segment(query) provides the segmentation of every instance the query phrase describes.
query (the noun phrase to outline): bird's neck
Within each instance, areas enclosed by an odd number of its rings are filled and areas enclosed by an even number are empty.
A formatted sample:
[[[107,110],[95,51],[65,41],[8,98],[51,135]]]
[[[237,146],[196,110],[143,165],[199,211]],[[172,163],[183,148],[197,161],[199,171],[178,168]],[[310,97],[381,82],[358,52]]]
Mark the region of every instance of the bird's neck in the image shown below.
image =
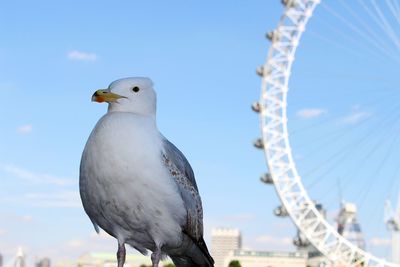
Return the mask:
[[[151,114],[147,115],[145,115],[137,113],[122,111],[115,110],[111,110],[109,109],[107,113],[107,115],[111,115],[111,116],[115,115],[130,116],[135,117],[140,121],[146,122],[146,124],[151,125],[155,125],[153,126],[157,128],[156,121],[156,116]]]

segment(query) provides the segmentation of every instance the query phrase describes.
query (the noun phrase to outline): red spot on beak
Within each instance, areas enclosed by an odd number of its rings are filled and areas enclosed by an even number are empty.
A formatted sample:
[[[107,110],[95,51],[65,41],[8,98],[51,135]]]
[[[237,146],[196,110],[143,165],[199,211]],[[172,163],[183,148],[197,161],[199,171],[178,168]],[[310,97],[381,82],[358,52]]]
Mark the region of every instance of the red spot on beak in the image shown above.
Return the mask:
[[[101,96],[97,96],[95,99],[95,101],[101,103],[105,102],[105,98]]]

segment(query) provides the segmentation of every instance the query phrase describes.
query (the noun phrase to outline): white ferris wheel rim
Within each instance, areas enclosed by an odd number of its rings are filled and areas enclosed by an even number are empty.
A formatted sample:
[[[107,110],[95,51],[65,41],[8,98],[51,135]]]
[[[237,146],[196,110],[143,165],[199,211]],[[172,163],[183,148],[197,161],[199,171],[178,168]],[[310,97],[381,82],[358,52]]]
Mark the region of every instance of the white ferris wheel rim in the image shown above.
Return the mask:
[[[309,196],[302,183],[294,162],[289,143],[286,112],[287,102],[288,84],[295,53],[302,34],[309,19],[320,0],[284,0],[285,10],[276,29],[267,35],[271,42],[266,63],[257,70],[262,79],[262,89],[259,103],[262,138],[266,160],[273,183],[280,199],[294,223],[310,242],[324,255],[331,261],[348,266],[377,266],[384,267],[389,266],[394,267],[398,265],[377,257],[359,248],[343,237],[328,223],[315,207],[314,203]]]

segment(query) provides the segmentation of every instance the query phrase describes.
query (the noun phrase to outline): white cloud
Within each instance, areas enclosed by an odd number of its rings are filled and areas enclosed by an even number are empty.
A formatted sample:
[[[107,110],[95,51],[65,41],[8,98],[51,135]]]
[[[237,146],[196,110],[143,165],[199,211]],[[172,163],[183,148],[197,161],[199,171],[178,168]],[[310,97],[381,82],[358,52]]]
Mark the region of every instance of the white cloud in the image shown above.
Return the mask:
[[[97,239],[103,239],[101,240],[105,239],[107,240],[108,239],[113,239],[113,237],[103,230],[101,228],[99,233],[95,232],[93,232],[90,236],[90,238]]]
[[[280,246],[285,245],[283,246],[291,245],[292,243],[292,238],[288,237],[276,237],[268,235],[260,235],[262,236],[258,236],[255,241],[259,243],[264,243],[272,245]]]
[[[301,118],[303,119],[307,119],[319,117],[320,116],[327,112],[327,111],[323,109],[313,108],[305,108],[307,109],[302,109],[298,111],[297,111],[296,115]]]
[[[352,113],[342,118],[342,122],[346,124],[356,124],[368,118],[373,114],[368,112],[363,111],[359,111],[353,110]]]
[[[391,246],[392,243],[390,239],[380,238],[379,238],[375,237],[377,238],[372,238],[369,240],[369,244],[372,246],[379,247],[386,247]]]
[[[58,248],[52,252],[47,254],[57,261],[67,256],[69,258],[76,258],[81,255],[86,253],[93,252],[100,252],[115,253],[117,249],[117,243],[116,239],[101,231],[99,235],[92,235],[80,236],[76,238],[72,237],[71,239],[56,246],[53,248]],[[127,255],[141,255],[138,251],[131,247],[126,245]],[[146,265],[151,264],[150,254],[144,260]],[[163,266],[171,261],[167,258],[159,265]],[[57,266],[57,264],[54,265]]]
[[[51,184],[61,186],[71,185],[76,184],[76,180],[72,179],[62,178],[47,174],[38,174],[18,167],[11,165],[3,165],[5,166],[0,166],[0,170],[4,170],[3,171],[27,182],[41,184]]]
[[[1,216],[2,220],[8,221],[17,222],[29,223],[33,221],[33,217],[30,215],[20,215],[13,213],[0,213],[0,218]]]
[[[93,233],[87,236],[82,236],[75,238],[71,239],[57,247],[57,251],[51,254],[56,254],[58,257],[57,258],[65,257],[66,254],[70,257],[76,257],[84,253],[92,251],[99,252],[114,252],[116,249],[116,243],[115,239],[107,234],[101,230],[99,235],[93,231],[94,235]],[[131,250],[129,246],[127,246],[127,250]]]
[[[278,232],[283,233],[281,232],[286,232],[294,229],[295,226],[294,225],[292,221],[288,220],[283,220],[278,223],[274,223],[271,225],[271,229],[275,229],[273,231],[274,233]]]
[[[348,115],[341,118],[341,121],[346,124],[356,124],[372,116],[373,114],[370,112],[364,111],[362,110],[360,105],[353,105],[351,109],[351,111]]]
[[[22,134],[29,134],[32,130],[33,128],[31,124],[25,124],[27,125],[22,125],[18,127],[17,131]]]
[[[71,240],[66,243],[67,247],[74,248],[81,248],[85,246],[85,242],[83,240],[79,239],[75,239]]]
[[[25,222],[29,222],[33,221],[33,217],[30,215],[24,215],[19,217],[21,221]]]
[[[239,213],[241,214],[228,215],[223,218],[223,220],[229,221],[246,222],[250,221],[255,219],[255,214],[249,213]]]
[[[79,194],[77,191],[61,191],[63,192],[47,193],[30,193],[25,195],[25,200],[31,205],[36,207],[53,208],[73,208],[82,207]]]
[[[4,236],[6,233],[7,232],[3,229],[0,229],[0,236]]]
[[[74,50],[69,52],[68,51],[67,57],[72,60],[85,61],[95,61],[99,58],[98,57],[95,53],[84,52],[76,50]]]

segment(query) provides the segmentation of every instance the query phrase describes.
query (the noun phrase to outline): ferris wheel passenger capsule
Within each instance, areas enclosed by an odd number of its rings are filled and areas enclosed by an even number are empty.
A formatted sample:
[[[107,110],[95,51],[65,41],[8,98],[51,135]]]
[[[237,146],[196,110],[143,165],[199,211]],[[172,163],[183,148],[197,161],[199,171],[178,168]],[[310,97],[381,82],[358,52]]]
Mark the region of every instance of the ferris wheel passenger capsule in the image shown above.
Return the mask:
[[[293,243],[296,247],[300,248],[304,248],[309,246],[310,244],[310,242],[308,240],[301,236],[297,236],[293,239]]]
[[[251,107],[254,112],[259,113],[260,111],[260,103],[257,101],[253,103]]]
[[[264,75],[264,66],[259,66],[256,70],[257,75],[259,75],[261,77],[265,76]]]
[[[282,0],[281,2],[284,6],[289,8],[294,7],[296,6],[297,2],[296,0]]]
[[[260,181],[266,184],[273,184],[273,180],[271,175],[269,174],[271,173],[265,173],[260,177]]]
[[[261,138],[259,138],[255,140],[253,144],[256,148],[261,149],[265,148],[264,147],[264,144]]]
[[[273,43],[276,42],[278,42],[280,38],[279,31],[278,33],[275,29],[274,31],[269,32],[266,34],[266,38]]]
[[[273,211],[276,216],[280,217],[284,217],[288,216],[288,213],[285,207],[281,206],[278,206],[278,207],[273,210],[275,211]]]

